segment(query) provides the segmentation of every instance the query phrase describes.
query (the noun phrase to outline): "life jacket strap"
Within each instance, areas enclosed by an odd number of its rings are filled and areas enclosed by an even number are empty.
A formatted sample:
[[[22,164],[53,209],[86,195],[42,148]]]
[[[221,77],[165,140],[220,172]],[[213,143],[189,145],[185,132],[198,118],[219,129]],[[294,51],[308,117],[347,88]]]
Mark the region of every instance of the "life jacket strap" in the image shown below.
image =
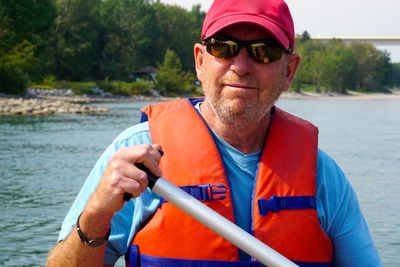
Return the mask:
[[[138,245],[131,245],[129,253],[129,260],[127,256],[126,259],[130,264],[130,267],[268,267],[257,261],[229,261],[207,260],[196,260],[173,258],[165,258],[140,254]],[[332,263],[306,262],[301,262],[293,261],[301,267],[332,267]]]
[[[267,267],[257,261],[240,261],[232,262],[228,261],[208,260],[194,260],[174,258],[165,258],[140,254],[138,245],[130,245],[129,258],[130,267]]]
[[[202,185],[186,186],[182,186],[179,188],[183,190],[187,193],[197,199],[201,201],[207,201],[222,200],[226,198],[227,189],[225,185],[221,184],[200,184]],[[168,201],[164,200],[166,199],[161,198],[160,201],[160,205]]]
[[[275,212],[279,212],[281,210],[304,209],[316,209],[316,200],[314,196],[290,196],[284,197],[272,196],[269,200],[262,198],[258,199],[259,212],[261,216],[267,215],[269,211]]]

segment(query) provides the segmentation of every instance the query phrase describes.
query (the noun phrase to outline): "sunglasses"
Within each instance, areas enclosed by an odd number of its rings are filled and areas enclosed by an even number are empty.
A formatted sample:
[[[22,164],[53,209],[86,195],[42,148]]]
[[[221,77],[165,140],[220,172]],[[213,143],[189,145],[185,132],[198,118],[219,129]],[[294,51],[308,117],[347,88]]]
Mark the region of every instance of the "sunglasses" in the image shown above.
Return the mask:
[[[276,61],[282,58],[283,53],[291,54],[292,52],[291,48],[286,49],[282,48],[280,44],[273,40],[268,39],[266,40],[259,40],[243,41],[229,37],[221,36],[212,36],[204,39],[203,44],[205,44],[207,52],[212,55],[218,58],[223,59],[229,59],[234,57],[238,55],[242,47],[245,47],[249,55],[255,62],[260,63],[265,63],[265,64]]]

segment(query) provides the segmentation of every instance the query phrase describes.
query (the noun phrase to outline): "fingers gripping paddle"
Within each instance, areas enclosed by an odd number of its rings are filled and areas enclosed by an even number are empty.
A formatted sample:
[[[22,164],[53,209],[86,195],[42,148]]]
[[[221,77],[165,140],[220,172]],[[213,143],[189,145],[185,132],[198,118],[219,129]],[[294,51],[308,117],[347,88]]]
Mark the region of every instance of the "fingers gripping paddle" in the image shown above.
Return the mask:
[[[256,259],[263,264],[269,267],[299,267],[297,265],[236,225],[230,221],[178,187],[172,184],[163,178],[154,175],[142,164],[140,163],[135,165],[147,173],[149,181],[148,186],[151,190],[157,194],[194,218],[204,225],[224,238],[240,249]],[[125,192],[124,199],[128,201],[131,197],[131,194]]]
[[[148,177],[148,187],[152,190],[155,184],[159,178],[160,177],[155,176],[143,163],[136,163],[135,166],[146,173]],[[129,201],[132,197],[132,194],[128,193],[124,193],[123,198],[125,201]]]

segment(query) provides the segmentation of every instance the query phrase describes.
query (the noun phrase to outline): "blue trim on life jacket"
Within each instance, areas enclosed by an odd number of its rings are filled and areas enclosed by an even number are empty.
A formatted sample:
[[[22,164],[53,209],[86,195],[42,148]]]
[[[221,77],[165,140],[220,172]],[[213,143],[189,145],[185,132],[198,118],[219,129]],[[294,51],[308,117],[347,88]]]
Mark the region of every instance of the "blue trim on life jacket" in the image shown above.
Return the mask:
[[[229,261],[207,260],[195,260],[172,258],[165,258],[140,254],[138,245],[131,245],[129,251],[130,261],[130,267],[195,267],[267,267],[261,263],[257,261]],[[323,263],[305,262],[301,262],[293,261],[301,267],[332,267],[332,263]]]
[[[316,200],[314,196],[290,196],[284,197],[272,196],[269,200],[262,198],[258,199],[258,203],[260,215],[263,216],[267,215],[269,211],[275,212],[279,212],[280,210],[303,209],[316,209]]]
[[[265,267],[265,266],[256,261],[238,261],[234,262],[213,260],[193,260],[173,258],[165,258],[140,254],[139,249],[137,245],[131,245],[129,254],[130,256],[130,267],[185,267]]]
[[[148,121],[148,117],[146,113],[142,112],[141,111],[140,116],[139,123],[147,122]]]
[[[301,267],[332,267],[333,265],[333,263],[327,262],[329,263],[323,262],[303,262],[293,261],[293,262]]]
[[[197,105],[199,102],[203,102],[204,101],[204,97],[199,97],[195,98],[187,98],[187,99],[189,102],[193,107]]]

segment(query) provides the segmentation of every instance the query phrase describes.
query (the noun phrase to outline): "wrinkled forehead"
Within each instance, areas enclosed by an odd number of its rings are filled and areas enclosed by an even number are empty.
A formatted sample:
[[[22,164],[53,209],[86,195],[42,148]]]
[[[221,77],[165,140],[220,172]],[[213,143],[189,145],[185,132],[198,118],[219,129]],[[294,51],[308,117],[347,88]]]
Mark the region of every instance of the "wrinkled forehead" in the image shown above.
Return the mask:
[[[231,25],[228,26],[217,32],[215,35],[221,35],[231,37],[242,40],[246,40],[267,39],[275,39],[271,33],[269,31],[257,24],[246,22],[242,22],[244,23],[238,23]]]

